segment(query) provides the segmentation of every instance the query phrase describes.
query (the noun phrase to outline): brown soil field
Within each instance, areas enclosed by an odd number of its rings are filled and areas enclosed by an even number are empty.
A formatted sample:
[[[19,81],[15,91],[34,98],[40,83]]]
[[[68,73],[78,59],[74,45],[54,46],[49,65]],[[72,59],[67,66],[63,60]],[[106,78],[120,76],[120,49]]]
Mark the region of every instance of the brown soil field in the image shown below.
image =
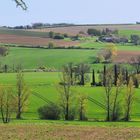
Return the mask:
[[[125,62],[125,63],[129,62],[132,57],[136,57],[136,56],[140,55],[140,51],[119,51],[118,54],[114,60],[114,62],[121,63]]]
[[[48,46],[46,45],[50,42],[52,42],[57,46],[74,46],[79,44],[79,42],[77,41],[71,41],[57,40],[46,38],[32,37],[22,36],[14,35],[0,34],[0,43],[6,43],[26,45],[33,45],[38,46],[36,45],[44,46]]]
[[[47,32],[52,31],[58,33],[66,33],[70,35],[74,35],[79,34],[80,31],[83,31],[85,34],[89,28],[102,29],[108,28],[111,29],[126,30],[140,30],[140,25],[92,25],[90,26],[78,26],[62,27],[51,28],[41,29],[31,29],[27,31],[32,31]]]
[[[108,127],[100,127],[84,126],[80,126],[60,125],[50,125],[46,124],[46,125],[25,124],[5,125],[0,125],[0,140],[138,140],[139,137],[140,139],[140,128],[126,128]]]

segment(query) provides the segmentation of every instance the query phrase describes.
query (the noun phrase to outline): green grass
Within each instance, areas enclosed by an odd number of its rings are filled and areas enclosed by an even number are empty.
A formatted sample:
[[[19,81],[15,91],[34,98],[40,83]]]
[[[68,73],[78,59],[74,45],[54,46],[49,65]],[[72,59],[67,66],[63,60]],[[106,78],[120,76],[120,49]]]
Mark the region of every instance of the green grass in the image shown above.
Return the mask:
[[[119,33],[119,35],[128,37],[129,39],[131,35],[139,35],[140,37],[140,30],[120,30]]]
[[[57,121],[56,119],[56,121],[52,120],[33,120],[27,119],[29,120],[15,120],[11,121],[11,122],[10,126],[11,125],[15,124],[14,125],[22,124],[26,125],[24,124],[44,125],[42,124],[46,125],[44,124],[50,125],[48,124],[53,125],[53,124],[56,125],[68,125],[72,126],[70,125],[86,126],[104,127],[117,127],[122,128],[126,127],[124,128],[129,127],[140,127],[140,122],[138,121],[122,122],[103,122],[87,121],[65,121],[61,120]]]
[[[11,66],[12,67],[14,63],[15,65],[21,63],[25,69],[34,69],[39,67],[40,66],[47,66],[45,67],[60,69],[63,65],[69,63],[67,62],[81,63],[79,62],[91,63],[93,62],[95,55],[96,57],[97,50],[81,50],[73,49],[75,50],[69,49],[42,49],[24,48],[18,48],[14,47],[16,48],[10,48],[10,50],[9,54],[5,57],[1,58],[1,62],[4,64],[7,64]]]
[[[42,73],[37,72],[35,73],[25,73],[25,81],[32,91],[34,91],[38,92],[38,93],[51,101],[56,102],[58,102],[59,97],[59,93],[57,89],[58,81],[59,83],[60,73],[54,72],[50,73],[52,72]],[[83,87],[77,86],[78,87],[73,87],[73,89],[75,93],[75,97],[79,95],[76,94],[79,93],[85,94],[95,99],[104,104],[104,88],[102,87],[91,87],[89,82],[87,85]],[[31,94],[29,99],[28,106],[28,110],[25,111],[27,112],[23,114],[24,119],[38,119],[37,109],[41,106],[47,103],[45,102],[39,98]],[[87,109],[87,115],[89,119],[90,119],[97,120],[95,119],[104,120],[105,118],[105,110],[101,108],[93,103],[89,101],[88,100]],[[16,85],[16,74],[14,73],[9,73],[5,74],[0,74],[0,83],[3,84],[9,84]],[[139,117],[140,116],[139,105],[140,103],[135,102],[135,103],[132,109],[132,117],[131,115],[132,120],[140,120]],[[140,98],[140,89],[136,89],[136,96],[139,100]],[[124,93],[123,91],[122,95]]]

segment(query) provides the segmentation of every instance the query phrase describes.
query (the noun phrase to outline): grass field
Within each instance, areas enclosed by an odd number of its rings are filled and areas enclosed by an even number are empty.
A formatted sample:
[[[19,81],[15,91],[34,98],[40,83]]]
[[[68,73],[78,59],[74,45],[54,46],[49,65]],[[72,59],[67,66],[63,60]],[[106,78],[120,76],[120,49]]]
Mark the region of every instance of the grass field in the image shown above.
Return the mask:
[[[88,63],[92,63],[94,60],[93,58],[96,56],[97,50],[82,50],[76,49],[72,50],[70,48],[69,50],[65,49],[41,49],[23,48],[10,48],[9,56],[8,54],[6,57],[2,58],[2,63],[5,63],[11,66],[14,64],[21,63],[25,69],[34,69],[40,66],[47,66],[45,67],[60,69],[62,66],[63,65],[69,62],[79,63],[82,62]]]
[[[82,49],[49,49],[27,48],[11,47],[8,55],[0,58],[0,62],[3,64],[7,64],[11,70],[13,69],[13,65],[22,64],[23,68],[26,69],[36,69],[40,66],[45,66],[46,68],[50,68],[55,70],[61,70],[62,66],[70,62],[79,63],[85,63],[89,64],[97,70],[102,69],[103,65],[104,64],[93,64],[94,61],[98,52],[101,50],[99,49],[95,49],[91,50],[87,49],[88,50]],[[137,55],[140,48],[139,46],[138,46],[118,46],[119,50],[122,51],[122,50],[124,51],[127,49],[131,52],[127,54],[131,54],[135,56],[135,51]],[[126,52],[126,55],[123,51],[123,59],[125,56],[128,57]],[[118,57],[120,57],[119,54]]]
[[[32,91],[34,91],[38,93],[49,100],[54,102],[58,102],[59,98],[59,93],[57,89],[58,81],[59,83],[60,73],[54,72],[46,72],[41,73],[37,72],[38,73],[25,73],[25,81]],[[90,83],[89,83],[83,87],[78,86],[74,87],[73,88],[74,91],[76,95],[74,96],[78,96],[78,93],[82,93],[87,95],[91,97],[104,104],[104,88],[102,87],[92,87],[91,88]],[[38,119],[37,109],[41,106],[47,103],[45,102],[39,98],[31,94],[28,104],[29,106],[27,111],[26,109],[26,113],[23,114],[24,119]],[[87,115],[89,119],[95,120],[99,119],[100,120],[104,120],[105,118],[105,110],[101,108],[95,104],[89,101],[88,102],[87,111]],[[9,73],[5,74],[0,74],[1,84],[10,84],[15,85],[16,83],[16,74],[12,73]],[[139,112],[139,102],[135,102],[133,109],[132,116],[131,116],[133,121],[139,120],[140,113]],[[140,89],[136,89],[136,98],[139,99],[140,99]],[[123,94],[125,91],[122,92],[122,93]]]

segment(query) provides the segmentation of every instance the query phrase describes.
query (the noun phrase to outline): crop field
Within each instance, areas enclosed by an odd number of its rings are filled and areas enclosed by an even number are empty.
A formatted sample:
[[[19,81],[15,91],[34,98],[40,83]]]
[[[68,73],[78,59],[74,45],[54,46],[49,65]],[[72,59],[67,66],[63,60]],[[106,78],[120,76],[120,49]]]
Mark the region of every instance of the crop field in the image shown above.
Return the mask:
[[[14,35],[4,34],[0,34],[0,43],[11,44],[27,45],[40,46],[38,45],[42,46],[46,46],[49,44],[47,43],[53,42],[55,46],[75,46],[79,44],[79,42],[75,41],[70,41],[60,40],[56,40],[48,38],[41,37],[25,36]]]

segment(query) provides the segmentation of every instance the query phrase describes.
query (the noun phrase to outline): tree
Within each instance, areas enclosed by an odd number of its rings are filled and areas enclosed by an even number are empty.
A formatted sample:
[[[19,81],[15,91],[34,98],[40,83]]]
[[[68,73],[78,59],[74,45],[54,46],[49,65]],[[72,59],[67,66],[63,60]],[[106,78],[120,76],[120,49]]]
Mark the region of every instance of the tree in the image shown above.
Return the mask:
[[[75,74],[76,66],[71,62],[63,66],[63,71],[68,75],[70,79],[71,85],[74,85],[76,81],[75,76]]]
[[[55,33],[51,31],[48,33],[49,37],[50,38],[54,38],[55,34]]]
[[[77,75],[80,79],[79,85],[83,85],[84,87],[85,84],[85,80],[86,76],[85,78],[86,72],[87,74],[90,70],[90,66],[86,64],[82,63],[81,63],[77,65],[76,69],[76,73]]]
[[[96,29],[88,29],[87,33],[89,33],[87,34],[94,36],[92,35],[96,36],[100,36],[101,35],[101,31]]]
[[[118,67],[115,63],[114,68],[114,85],[117,85],[118,73],[119,75],[118,68]]]
[[[18,70],[17,77],[17,113],[16,117],[17,119],[21,119],[21,116],[24,110],[27,105],[27,102],[29,98],[29,93],[30,93],[29,89],[26,85],[24,81],[24,76],[21,70],[19,72]]]
[[[57,87],[59,88],[57,88],[60,94],[60,105],[62,109],[65,120],[69,120],[74,118],[74,114],[71,113],[73,113],[72,110],[73,97],[73,93],[71,87],[71,79],[69,74],[63,70],[62,73],[61,80],[61,84]]]
[[[140,54],[139,56],[131,57],[130,63],[131,67],[132,65],[135,70],[138,75],[140,72]]]
[[[130,115],[132,107],[132,106],[134,99],[135,95],[134,86],[134,84],[131,76],[128,84],[127,89],[125,96],[125,112],[124,116],[125,114],[124,119],[125,121],[129,121],[130,119]]]
[[[27,6],[25,2],[22,0],[14,0],[18,7],[19,5],[23,10],[27,10]]]
[[[121,118],[119,118],[121,113],[120,107],[121,109],[120,105],[121,101],[120,103],[119,96],[120,95],[122,88],[123,90],[123,81],[124,83],[123,79],[123,75],[120,73],[117,78],[117,80],[116,84],[115,89],[112,100],[112,106],[111,117],[111,121],[117,121]]]
[[[53,42],[49,42],[48,45],[49,50],[50,49],[54,48],[54,46],[55,46]]]
[[[105,80],[105,84],[104,82],[105,86],[104,84],[105,92],[105,100],[107,111],[106,117],[106,121],[111,121],[110,110],[111,112],[111,100],[113,85],[113,79],[114,81],[113,76],[112,68],[110,68],[106,70],[106,74],[105,77],[106,75]]]
[[[96,85],[95,74],[95,72],[93,68],[92,75],[92,81],[91,85],[94,86]]]
[[[84,94],[79,94],[78,100],[78,104],[79,116],[79,120],[84,121],[82,120],[87,120],[86,114],[87,102],[87,96]]]
[[[117,47],[113,44],[108,44],[104,49],[99,52],[99,55],[102,55],[104,58],[106,62],[111,62],[116,55],[117,57]]]
[[[133,43],[135,45],[139,45],[140,43],[140,37],[137,35],[131,35],[131,43]]]
[[[8,54],[9,50],[9,48],[1,46],[0,49],[0,55],[2,56],[6,56]]]
[[[14,95],[13,89],[10,87],[5,87],[1,85],[0,88],[0,110],[3,123],[9,123],[11,118],[11,114],[16,111],[16,104],[15,100],[16,102],[16,97]]]

